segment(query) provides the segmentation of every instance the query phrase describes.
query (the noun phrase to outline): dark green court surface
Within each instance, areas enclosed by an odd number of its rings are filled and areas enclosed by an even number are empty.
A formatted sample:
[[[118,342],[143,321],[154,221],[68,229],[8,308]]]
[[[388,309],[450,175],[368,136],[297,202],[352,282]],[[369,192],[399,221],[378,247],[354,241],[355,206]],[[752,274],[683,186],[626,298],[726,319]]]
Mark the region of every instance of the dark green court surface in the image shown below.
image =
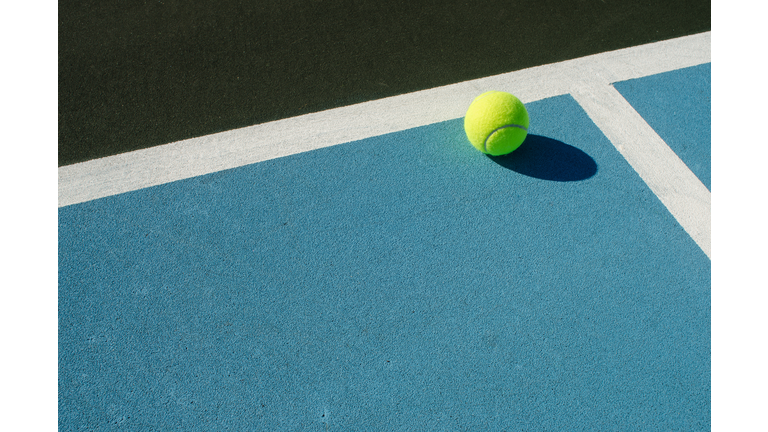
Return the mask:
[[[144,1],[83,1],[59,2],[59,166],[282,118],[516,70],[710,30],[710,2],[697,0],[606,0],[572,1],[565,0],[468,2],[464,1],[319,1],[303,0],[256,2],[243,0],[204,1],[150,0]]]

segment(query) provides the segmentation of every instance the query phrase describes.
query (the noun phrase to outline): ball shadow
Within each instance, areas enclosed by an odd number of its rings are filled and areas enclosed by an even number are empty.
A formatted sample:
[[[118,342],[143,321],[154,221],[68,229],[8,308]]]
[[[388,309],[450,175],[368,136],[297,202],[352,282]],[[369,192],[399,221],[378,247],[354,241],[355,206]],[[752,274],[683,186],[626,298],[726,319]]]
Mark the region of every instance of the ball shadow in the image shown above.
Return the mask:
[[[581,150],[557,140],[542,136],[529,134],[521,146],[511,154],[500,156],[487,156],[499,165],[523,175],[544,180],[565,182],[585,180],[595,175],[597,171],[597,164],[590,156]]]

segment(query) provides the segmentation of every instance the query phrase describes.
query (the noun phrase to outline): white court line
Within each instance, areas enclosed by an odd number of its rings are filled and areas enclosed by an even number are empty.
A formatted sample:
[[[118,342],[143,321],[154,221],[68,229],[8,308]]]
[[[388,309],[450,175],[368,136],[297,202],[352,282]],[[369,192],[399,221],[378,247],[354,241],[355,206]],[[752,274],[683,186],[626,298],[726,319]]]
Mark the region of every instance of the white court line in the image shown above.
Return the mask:
[[[571,93],[592,118],[705,252],[710,257],[709,191],[704,192],[692,179],[693,174],[652,130],[609,84],[711,62],[711,32],[699,34],[585,57],[412,93],[266,123],[58,168],[60,207],[320,148],[463,117],[468,106],[478,94],[491,89],[512,92],[525,103]],[[658,151],[656,158],[664,159],[662,164],[642,153],[643,149]]]
[[[550,97],[571,93],[585,84],[607,84],[710,62],[711,32],[605,53],[437,88],[329,110],[238,129],[58,168],[59,188],[59,207],[77,203],[311,150],[462,117],[474,97],[488,89],[510,91],[526,103]]]
[[[699,179],[653,129],[612,85],[592,85],[574,90],[572,95],[606,136],[704,252],[711,260],[711,232],[710,228],[711,208],[711,193]]]

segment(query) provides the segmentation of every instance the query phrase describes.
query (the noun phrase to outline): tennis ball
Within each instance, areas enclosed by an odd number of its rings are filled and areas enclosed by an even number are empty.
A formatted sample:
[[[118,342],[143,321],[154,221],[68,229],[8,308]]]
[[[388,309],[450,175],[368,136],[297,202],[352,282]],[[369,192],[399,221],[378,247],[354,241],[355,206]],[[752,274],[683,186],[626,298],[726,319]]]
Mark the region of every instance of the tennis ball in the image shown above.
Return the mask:
[[[471,144],[483,153],[495,156],[507,154],[517,149],[523,142],[527,136],[529,124],[529,116],[523,103],[516,97],[509,93],[498,91],[489,91],[480,95],[470,104],[464,119],[464,126],[466,134]]]

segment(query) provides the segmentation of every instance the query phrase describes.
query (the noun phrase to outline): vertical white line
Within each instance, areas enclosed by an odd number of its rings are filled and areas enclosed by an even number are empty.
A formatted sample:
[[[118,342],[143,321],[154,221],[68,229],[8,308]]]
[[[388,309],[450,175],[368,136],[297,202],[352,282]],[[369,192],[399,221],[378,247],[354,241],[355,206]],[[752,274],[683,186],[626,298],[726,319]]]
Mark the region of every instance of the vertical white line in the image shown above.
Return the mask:
[[[704,252],[711,260],[711,193],[687,166],[612,85],[601,83],[575,85],[572,95],[606,136]]]

